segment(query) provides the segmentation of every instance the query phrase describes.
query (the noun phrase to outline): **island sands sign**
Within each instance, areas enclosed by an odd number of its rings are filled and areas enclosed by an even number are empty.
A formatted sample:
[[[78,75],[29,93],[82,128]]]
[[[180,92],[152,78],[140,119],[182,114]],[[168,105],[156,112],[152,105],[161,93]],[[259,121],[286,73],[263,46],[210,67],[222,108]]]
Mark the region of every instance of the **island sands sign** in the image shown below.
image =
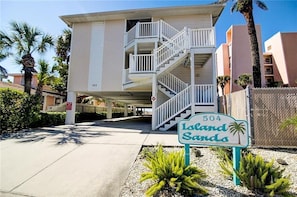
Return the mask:
[[[190,117],[188,120],[181,120],[178,124],[178,138],[179,142],[185,146],[185,164],[189,166],[190,160],[190,145],[217,146],[232,147],[233,151],[233,167],[235,170],[239,170],[240,153],[241,148],[248,146],[248,126],[247,121],[243,120],[237,120],[232,117],[223,114],[215,113],[200,113]],[[233,180],[235,185],[239,185],[240,181],[234,171],[233,176]]]
[[[216,113],[200,113],[191,117],[187,120],[183,120],[178,123],[178,139],[181,144],[203,145],[210,146],[240,147],[248,147],[248,126],[247,121],[234,119],[233,117],[222,114]]]

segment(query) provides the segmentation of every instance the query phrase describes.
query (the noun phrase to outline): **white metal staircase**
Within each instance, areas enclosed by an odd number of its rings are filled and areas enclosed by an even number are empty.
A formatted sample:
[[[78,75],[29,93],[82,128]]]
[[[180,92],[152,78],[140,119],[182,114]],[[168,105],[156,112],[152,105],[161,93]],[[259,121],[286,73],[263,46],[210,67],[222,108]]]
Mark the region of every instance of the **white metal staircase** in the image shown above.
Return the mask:
[[[183,30],[179,31],[163,21],[159,21],[159,38],[161,45],[150,54],[130,54],[130,60],[129,73],[154,73],[157,75],[158,89],[170,98],[167,101],[160,105],[155,110],[156,125],[155,129],[163,130],[167,130],[178,123],[179,120],[186,118],[191,115],[191,109],[193,101],[199,104],[214,104],[213,97],[213,84],[190,86],[169,72],[181,64],[188,57],[191,47],[197,47],[204,46],[208,47],[214,45],[212,38],[208,37],[213,33],[213,29],[192,30],[185,28]]]

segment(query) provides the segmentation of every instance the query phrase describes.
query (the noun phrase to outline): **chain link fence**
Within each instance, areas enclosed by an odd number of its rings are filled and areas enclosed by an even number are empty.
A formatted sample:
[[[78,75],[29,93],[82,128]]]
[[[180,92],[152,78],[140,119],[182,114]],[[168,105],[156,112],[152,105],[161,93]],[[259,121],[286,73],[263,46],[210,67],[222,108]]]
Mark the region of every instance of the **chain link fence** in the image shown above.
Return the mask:
[[[297,114],[297,88],[254,88],[249,91],[248,89],[225,95],[225,99],[220,96],[219,103],[219,108],[221,113],[225,113],[235,118],[249,121],[251,129],[251,140],[252,146],[265,147],[297,147],[297,133],[292,125],[283,130],[280,129],[280,124],[285,120],[292,117]]]

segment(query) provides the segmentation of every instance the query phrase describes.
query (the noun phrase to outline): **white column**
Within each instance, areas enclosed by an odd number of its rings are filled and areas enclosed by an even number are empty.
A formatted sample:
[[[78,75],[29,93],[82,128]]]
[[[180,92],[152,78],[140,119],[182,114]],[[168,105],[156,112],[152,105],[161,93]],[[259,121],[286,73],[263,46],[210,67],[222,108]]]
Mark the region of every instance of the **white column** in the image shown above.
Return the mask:
[[[106,115],[107,119],[111,119],[112,117],[112,104],[111,100],[108,99],[106,104],[107,110],[107,117]]]
[[[194,58],[194,54],[195,53],[191,52],[190,56],[190,60],[191,76],[191,96],[192,94],[191,101],[191,114],[192,116],[195,115],[195,69]]]
[[[67,96],[66,111],[66,115],[65,124],[67,125],[71,125],[75,124],[75,119],[76,103],[76,92],[72,92],[71,90],[71,92],[67,92]]]
[[[127,117],[128,115],[128,104],[124,104],[124,117]]]
[[[43,111],[46,112],[47,108],[46,110],[47,106],[47,94],[43,94]]]
[[[218,100],[217,84],[217,67],[215,55],[215,48],[212,53],[212,57],[213,71],[213,83],[212,81],[214,88],[213,87],[213,91],[214,99],[213,97],[214,104],[214,112],[218,112],[218,105],[217,98]],[[224,96],[224,93],[223,94]]]
[[[134,105],[132,106],[133,112],[133,116],[136,116],[137,115],[136,110],[136,106]]]
[[[156,111],[157,105],[157,98],[158,100],[157,95],[158,90],[157,87],[157,74],[154,74],[152,80],[152,98],[151,96],[152,104],[152,130],[155,130],[157,125],[157,115]]]

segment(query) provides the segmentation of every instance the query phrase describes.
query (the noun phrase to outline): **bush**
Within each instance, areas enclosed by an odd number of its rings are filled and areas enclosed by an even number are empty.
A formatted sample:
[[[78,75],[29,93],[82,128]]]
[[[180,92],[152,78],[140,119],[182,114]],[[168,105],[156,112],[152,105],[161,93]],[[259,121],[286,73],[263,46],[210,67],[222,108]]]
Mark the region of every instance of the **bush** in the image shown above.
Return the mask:
[[[66,113],[64,112],[48,112],[46,113],[40,112],[37,119],[30,125],[30,127],[35,128],[35,127],[52,126],[61,125],[65,123]]]
[[[31,96],[19,91],[8,89],[0,89],[0,132],[1,134],[5,132],[10,133],[25,128],[29,128],[30,124],[38,119],[38,116],[40,105],[39,105],[35,96]]]
[[[289,177],[284,176],[282,175],[284,170],[282,170],[278,167],[273,167],[273,161],[269,162],[265,162],[263,158],[257,155],[255,156],[250,153],[241,158],[239,171],[235,171],[236,174],[241,181],[241,183],[245,186],[250,190],[261,193],[268,194],[273,197],[276,194],[284,194],[289,189],[290,185]]]
[[[140,182],[151,179],[156,182],[144,193],[148,196],[152,196],[164,188],[173,188],[174,192],[178,192],[188,196],[188,195],[199,194],[207,194],[207,190],[205,188],[198,184],[199,180],[206,177],[205,172],[192,165],[186,166],[184,158],[184,151],[165,153],[163,150],[162,146],[159,146],[156,151],[150,152],[146,151],[145,155],[146,161],[144,164],[150,171],[141,174]]]

